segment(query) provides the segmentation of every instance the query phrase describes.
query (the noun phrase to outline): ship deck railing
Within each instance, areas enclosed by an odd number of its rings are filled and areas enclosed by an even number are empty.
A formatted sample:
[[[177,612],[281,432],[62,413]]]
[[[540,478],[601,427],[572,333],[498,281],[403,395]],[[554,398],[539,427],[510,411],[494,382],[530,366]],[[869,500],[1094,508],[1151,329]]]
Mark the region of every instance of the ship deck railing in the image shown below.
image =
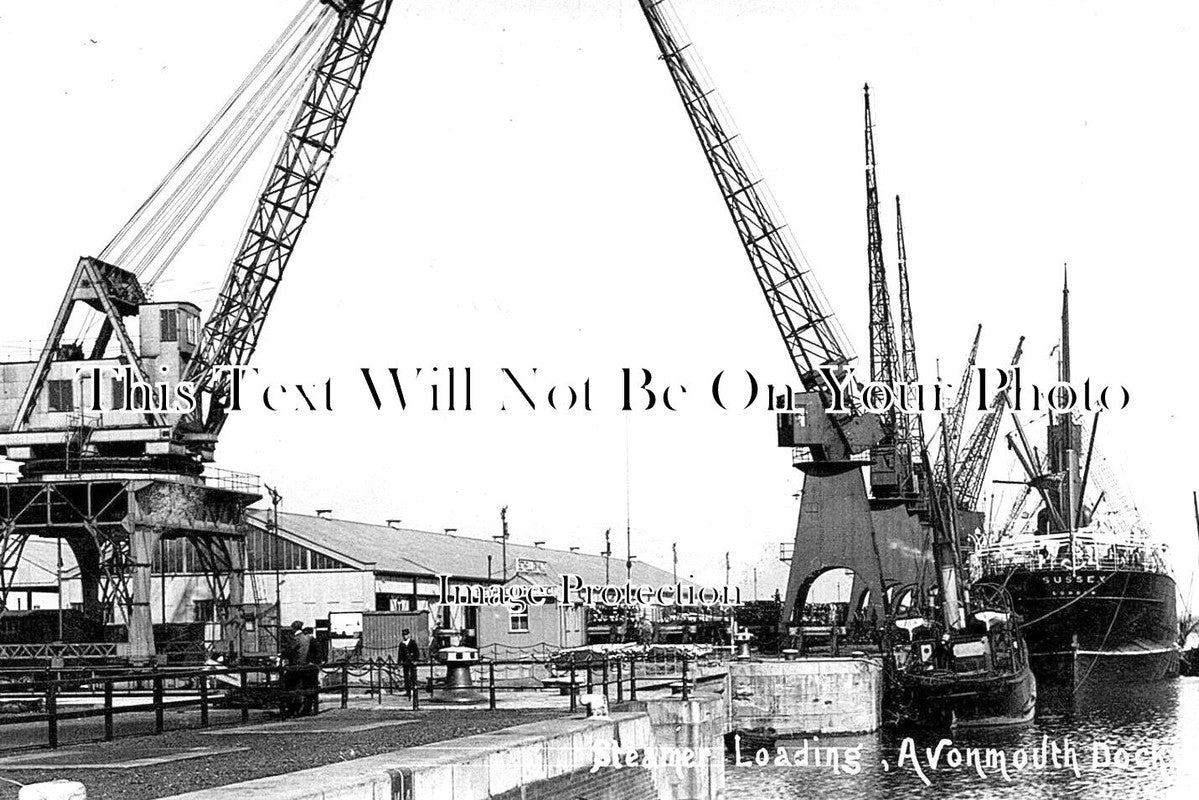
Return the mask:
[[[1162,572],[1165,567],[1160,549],[1148,543],[1118,543],[1078,534],[1072,540],[1067,534],[1036,538],[1025,543],[1011,543],[986,546],[978,549],[971,556],[972,567],[981,574],[992,574],[1006,572],[1013,568],[1023,568],[1039,571],[1071,571],[1080,570]]]

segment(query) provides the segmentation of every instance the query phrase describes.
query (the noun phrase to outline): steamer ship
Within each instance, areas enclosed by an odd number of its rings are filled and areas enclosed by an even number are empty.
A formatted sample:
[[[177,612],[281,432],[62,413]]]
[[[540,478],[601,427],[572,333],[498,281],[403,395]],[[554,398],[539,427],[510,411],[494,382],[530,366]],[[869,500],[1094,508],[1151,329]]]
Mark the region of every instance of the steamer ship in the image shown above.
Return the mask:
[[[1084,498],[1092,472],[1096,421],[1083,454],[1081,427],[1072,413],[1050,414],[1045,464],[1030,446],[1017,418],[1017,438],[1008,438],[1027,475],[1025,495],[1040,495],[1040,508],[1030,529],[1010,536],[1001,531],[993,541],[975,549],[972,559],[977,582],[1005,586],[1022,618],[1032,666],[1040,683],[1071,686],[1075,691],[1120,683],[1161,681],[1176,677],[1179,667],[1178,629],[1175,580],[1170,576],[1163,550],[1152,543],[1133,509],[1113,508],[1106,488],[1089,506]],[[1070,381],[1069,290],[1064,284],[1058,379]]]

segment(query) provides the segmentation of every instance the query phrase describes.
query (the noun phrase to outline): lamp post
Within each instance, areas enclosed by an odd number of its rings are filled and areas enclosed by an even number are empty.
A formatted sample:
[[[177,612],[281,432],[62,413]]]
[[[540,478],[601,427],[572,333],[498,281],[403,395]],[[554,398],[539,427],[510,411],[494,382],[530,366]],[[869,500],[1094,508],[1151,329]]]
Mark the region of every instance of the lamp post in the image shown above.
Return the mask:
[[[605,549],[603,554],[605,558],[605,584],[610,584],[610,559],[612,551],[611,548],[610,535],[611,531],[610,528],[605,531]]]
[[[508,578],[507,573],[506,543],[509,536],[507,518],[506,518],[508,507],[504,506],[501,510],[502,533],[501,535],[502,557],[502,574],[503,582],[506,584]]]
[[[275,571],[276,614],[277,618],[276,631],[276,643],[281,647],[282,626],[281,585],[281,577],[280,566],[277,549],[273,543],[269,550],[276,556],[274,559]],[[271,531],[275,541],[279,541],[279,505],[283,496],[273,487],[264,484],[271,499],[273,509]]]

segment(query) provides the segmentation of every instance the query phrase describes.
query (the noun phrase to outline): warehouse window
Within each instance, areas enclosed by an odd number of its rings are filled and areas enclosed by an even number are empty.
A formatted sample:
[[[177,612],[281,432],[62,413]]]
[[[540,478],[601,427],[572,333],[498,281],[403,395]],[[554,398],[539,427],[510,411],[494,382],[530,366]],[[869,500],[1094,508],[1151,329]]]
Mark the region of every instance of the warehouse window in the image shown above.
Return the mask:
[[[165,342],[173,342],[178,340],[178,318],[176,309],[164,309],[160,311],[160,341]]]
[[[122,410],[125,406],[125,399],[124,380],[115,377],[112,381],[112,397],[111,410]]]
[[[509,613],[510,624],[509,633],[528,633],[530,629],[528,611],[521,613],[515,613],[510,610]]]
[[[314,551],[265,531],[253,527],[246,538],[246,548],[248,567],[251,571],[280,571],[349,569],[348,565],[336,559]]]
[[[73,386],[71,380],[51,380],[47,382],[48,398],[49,411],[66,412],[74,411]]]

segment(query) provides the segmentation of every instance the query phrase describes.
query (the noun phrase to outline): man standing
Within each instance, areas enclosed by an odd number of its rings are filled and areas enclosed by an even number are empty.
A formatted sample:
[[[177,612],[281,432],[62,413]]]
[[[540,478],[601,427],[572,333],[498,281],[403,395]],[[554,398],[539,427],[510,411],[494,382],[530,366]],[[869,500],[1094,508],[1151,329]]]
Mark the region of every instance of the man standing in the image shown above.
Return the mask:
[[[305,626],[302,631],[302,635],[307,641],[305,660],[300,667],[302,678],[300,686],[304,693],[299,712],[300,716],[316,715],[319,706],[320,672],[320,665],[324,662],[321,645],[314,637],[312,628]]]
[[[402,641],[399,647],[399,660],[402,666],[405,696],[410,698],[413,692],[417,691],[417,676],[416,665],[420,659],[420,652],[419,647],[415,640],[411,638],[409,629],[402,629]]]
[[[312,641],[304,632],[302,622],[297,620],[291,624],[291,641],[285,648],[283,654],[284,665],[283,688],[288,693],[283,709],[283,716],[288,717],[297,714],[303,708],[303,699],[298,693],[303,687],[305,666],[308,662]]]

